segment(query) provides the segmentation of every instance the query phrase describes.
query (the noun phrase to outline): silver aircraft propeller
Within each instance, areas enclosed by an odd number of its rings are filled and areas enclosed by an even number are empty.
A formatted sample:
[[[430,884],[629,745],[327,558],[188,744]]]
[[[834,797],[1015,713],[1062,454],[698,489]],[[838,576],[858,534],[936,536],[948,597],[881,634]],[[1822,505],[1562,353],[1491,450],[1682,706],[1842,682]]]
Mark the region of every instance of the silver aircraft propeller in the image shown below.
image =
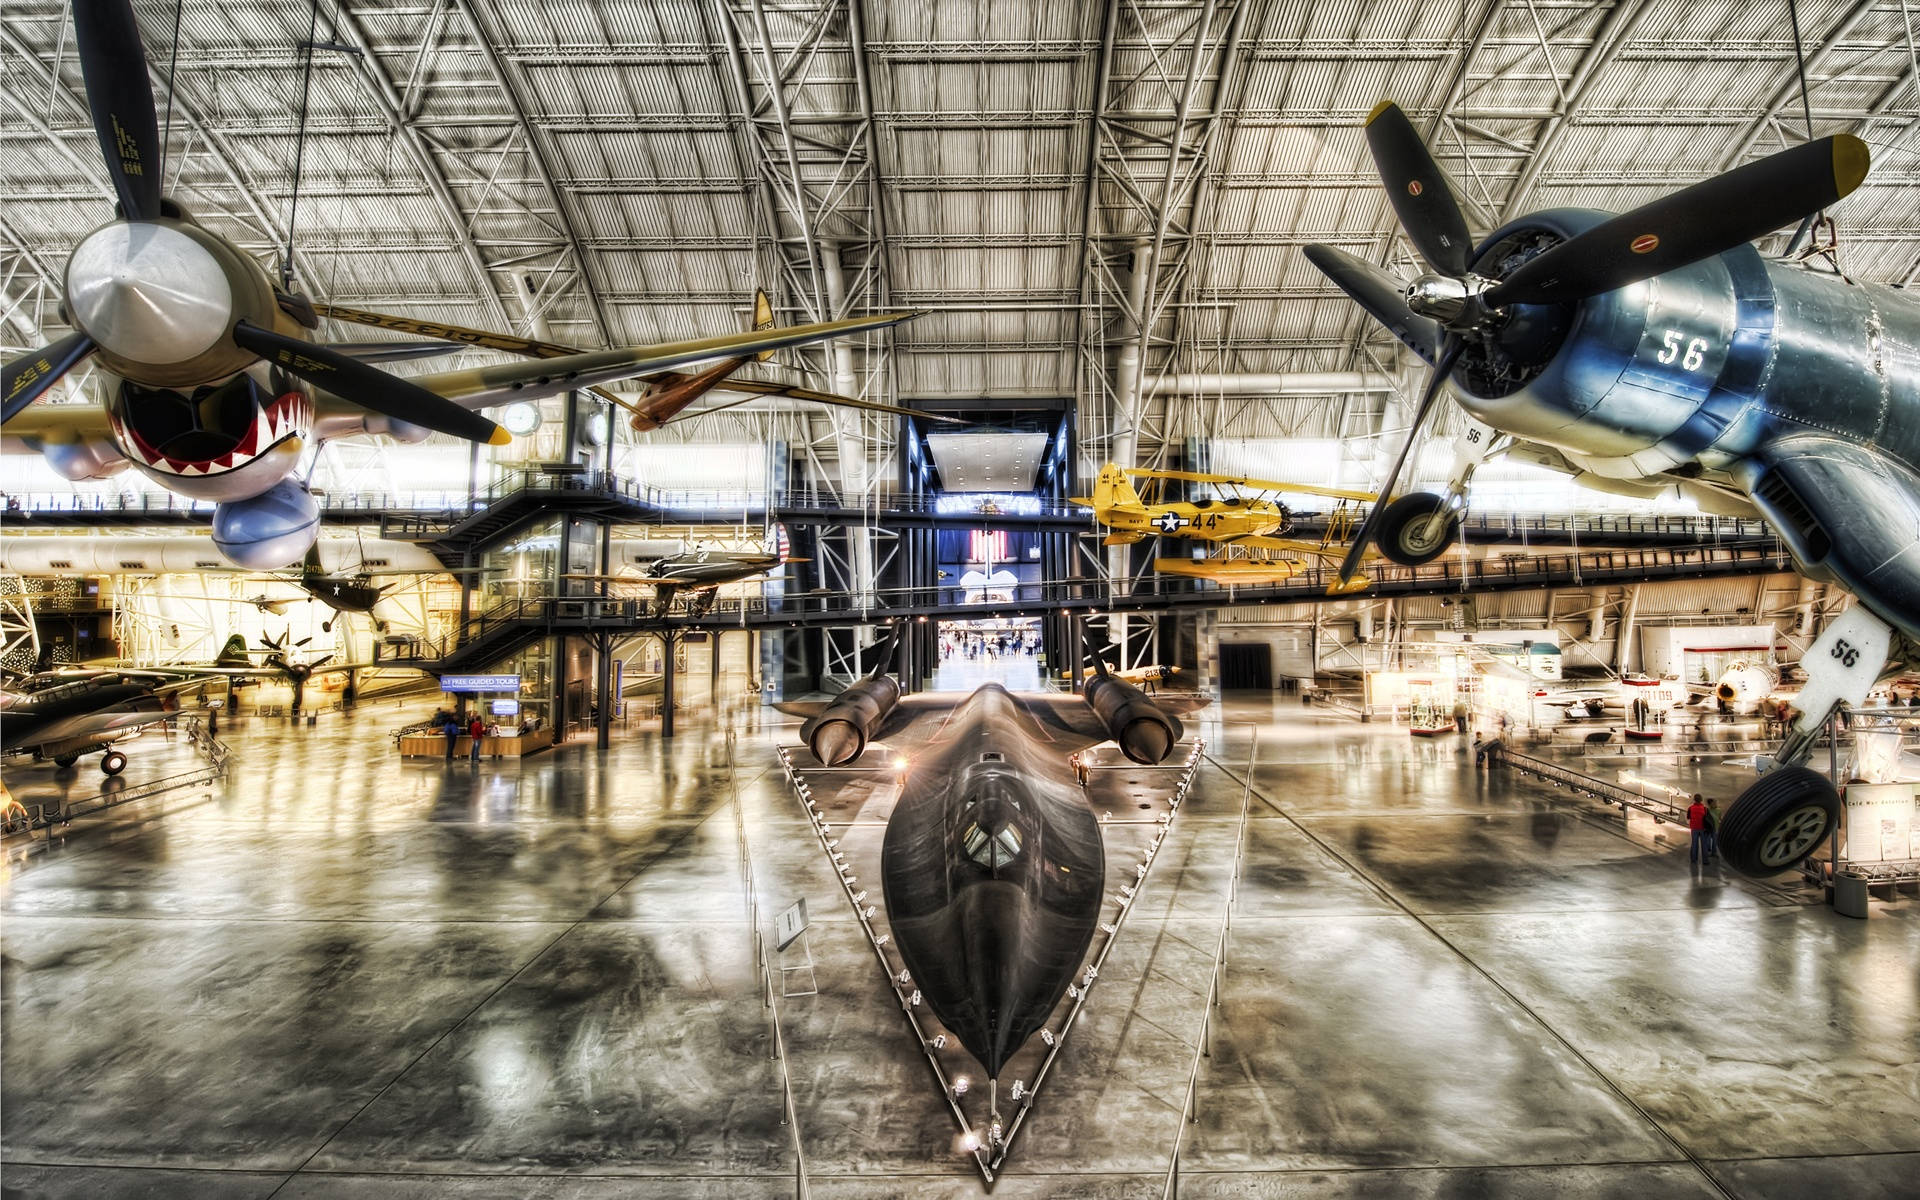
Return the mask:
[[[1472,344],[1498,335],[1516,305],[1568,305],[1728,251],[1820,211],[1852,192],[1865,178],[1870,161],[1866,144],[1846,133],[1818,139],[1729,171],[1630,211],[1542,252],[1499,281],[1472,272],[1474,251],[1465,218],[1443,174],[1410,120],[1396,104],[1383,101],[1365,123],[1369,148],[1400,224],[1430,272],[1403,288],[1389,273],[1330,246],[1309,246],[1305,254],[1331,280],[1434,368],[1395,461],[1378,488],[1378,498],[1340,567],[1340,579],[1350,580],[1371,543],[1415,441],[1454,367]],[[1434,519],[1451,520],[1443,510]]]

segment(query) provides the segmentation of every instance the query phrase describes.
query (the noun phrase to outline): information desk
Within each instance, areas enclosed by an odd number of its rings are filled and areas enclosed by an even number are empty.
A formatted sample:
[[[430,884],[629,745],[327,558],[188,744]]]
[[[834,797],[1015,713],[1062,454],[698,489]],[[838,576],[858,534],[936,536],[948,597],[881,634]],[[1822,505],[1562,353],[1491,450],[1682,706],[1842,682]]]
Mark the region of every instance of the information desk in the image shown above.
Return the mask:
[[[508,734],[485,736],[481,739],[481,755],[486,758],[519,757],[535,753],[552,745],[554,740],[552,730],[544,727],[524,734]],[[399,752],[404,757],[446,757],[446,737],[440,733],[410,733],[399,737]],[[454,757],[467,757],[471,754],[472,738],[462,733],[454,741]]]

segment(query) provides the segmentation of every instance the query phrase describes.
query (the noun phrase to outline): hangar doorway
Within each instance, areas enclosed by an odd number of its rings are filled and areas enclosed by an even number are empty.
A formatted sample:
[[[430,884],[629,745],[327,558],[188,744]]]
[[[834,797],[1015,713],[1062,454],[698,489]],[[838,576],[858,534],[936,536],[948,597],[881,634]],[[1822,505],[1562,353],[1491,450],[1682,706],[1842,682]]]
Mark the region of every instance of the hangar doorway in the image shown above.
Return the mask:
[[[1041,628],[1040,618],[988,618],[940,622],[938,631],[939,659],[933,686],[938,691],[970,691],[986,683],[997,683],[1014,692],[1043,690],[1040,664]]]
[[[1221,685],[1224,690],[1273,690],[1272,647],[1265,643],[1222,643],[1220,647]]]

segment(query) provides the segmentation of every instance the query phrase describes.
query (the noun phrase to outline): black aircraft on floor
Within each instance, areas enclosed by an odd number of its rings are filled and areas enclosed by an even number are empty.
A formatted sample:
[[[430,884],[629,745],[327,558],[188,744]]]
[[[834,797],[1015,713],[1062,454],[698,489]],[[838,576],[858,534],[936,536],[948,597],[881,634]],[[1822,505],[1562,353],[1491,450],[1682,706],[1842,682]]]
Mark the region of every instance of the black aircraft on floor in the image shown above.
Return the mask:
[[[995,683],[969,693],[903,696],[882,667],[830,702],[780,704],[781,711],[809,716],[801,734],[824,765],[855,764],[870,742],[881,739],[907,762],[882,849],[883,886],[889,922],[901,957],[936,1016],[995,1080],[1023,1043],[1045,1025],[1084,960],[1099,918],[1104,886],[1104,845],[1099,824],[1067,756],[1111,739],[1131,761],[1157,765],[1184,734],[1175,714],[1206,704],[1204,697],[1149,697],[1101,668],[1081,694],[1013,694]]]

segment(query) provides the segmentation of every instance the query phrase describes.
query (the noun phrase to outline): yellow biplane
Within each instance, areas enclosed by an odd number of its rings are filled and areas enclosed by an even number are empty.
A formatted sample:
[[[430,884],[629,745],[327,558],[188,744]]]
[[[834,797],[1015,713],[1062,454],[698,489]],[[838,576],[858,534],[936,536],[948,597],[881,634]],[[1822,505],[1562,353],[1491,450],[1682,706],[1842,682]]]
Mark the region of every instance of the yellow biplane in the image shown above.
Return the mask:
[[[1092,497],[1072,501],[1093,509],[1097,523],[1107,530],[1103,545],[1130,545],[1149,537],[1173,537],[1205,542],[1228,548],[1227,553],[1202,559],[1178,558],[1155,559],[1156,570],[1232,585],[1280,583],[1298,574],[1303,557],[1338,561],[1359,521],[1361,506],[1376,501],[1375,493],[1229,475],[1130,468],[1109,463],[1100,470]],[[1230,492],[1221,499],[1148,503],[1133,486],[1131,478],[1211,484]],[[1276,497],[1283,494],[1321,497],[1337,501],[1319,538],[1289,538],[1296,514]],[[1371,582],[1358,576],[1347,586],[1336,585],[1329,592],[1361,591]]]

